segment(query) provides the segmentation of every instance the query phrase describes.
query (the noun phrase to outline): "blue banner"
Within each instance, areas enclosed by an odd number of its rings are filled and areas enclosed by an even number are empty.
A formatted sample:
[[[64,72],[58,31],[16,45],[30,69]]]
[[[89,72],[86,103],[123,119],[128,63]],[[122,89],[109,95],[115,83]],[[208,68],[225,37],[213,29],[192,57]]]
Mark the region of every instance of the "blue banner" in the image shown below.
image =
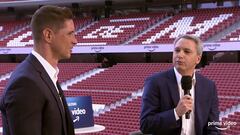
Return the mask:
[[[75,130],[77,128],[89,127],[94,126],[93,110],[92,107],[92,100],[91,96],[81,96],[77,97],[68,97],[66,98],[69,109],[72,115],[74,126]]]

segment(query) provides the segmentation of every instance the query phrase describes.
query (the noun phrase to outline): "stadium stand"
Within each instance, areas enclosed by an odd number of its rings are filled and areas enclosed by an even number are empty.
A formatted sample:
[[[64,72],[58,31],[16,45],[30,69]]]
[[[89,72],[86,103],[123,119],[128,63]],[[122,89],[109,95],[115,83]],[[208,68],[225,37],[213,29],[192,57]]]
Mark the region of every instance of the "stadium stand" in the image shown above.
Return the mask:
[[[150,75],[155,72],[159,71],[159,69],[164,69],[168,68],[172,65],[170,64],[163,65],[161,64],[141,64],[135,63],[137,64],[131,63],[121,63],[109,68],[109,69],[94,76],[89,79],[83,81],[73,85],[68,88],[71,89],[92,89],[103,90],[124,91],[128,91],[130,92],[135,91],[142,88],[143,86],[144,81],[145,77]]]
[[[224,96],[240,96],[240,90],[239,92],[240,87],[239,80],[240,71],[239,73],[240,67],[240,65],[237,63],[213,63],[201,70],[202,75],[203,74],[210,79],[215,81],[218,88],[219,89],[218,94]]]
[[[166,19],[164,19],[168,16],[167,12],[150,13],[140,14],[132,14],[124,16],[115,16],[108,18],[102,19],[98,21],[93,22],[92,18],[76,19],[75,21],[77,32],[77,37],[78,41],[82,41],[76,44],[82,46],[101,45],[117,45],[121,44],[128,43],[129,40],[134,39],[129,44],[139,45],[154,44],[159,44],[172,43],[175,38],[182,34],[192,34],[198,36],[205,41],[212,36],[235,23],[238,23],[240,19],[240,8],[219,8],[217,9],[202,9],[187,11],[180,13]],[[28,21],[22,22],[15,22],[10,26],[5,26],[6,24],[1,25],[0,30],[2,29],[0,36],[3,35],[8,35],[1,39],[0,40],[0,46],[5,47],[25,47],[33,45],[31,34]],[[226,37],[223,41],[237,41],[239,38],[239,29],[231,35]],[[165,21],[161,23],[162,19]],[[204,15],[208,13],[208,16]]]
[[[61,83],[65,81],[69,80],[75,77],[85,73],[86,72],[94,69],[95,68],[99,67],[101,65],[98,63],[59,63],[58,67],[60,72],[59,73],[59,77],[58,75],[59,80],[57,80]]]
[[[10,72],[14,70],[17,65],[16,63],[1,63],[0,66],[0,75],[3,75]]]
[[[10,76],[11,72],[14,70],[17,65],[16,63],[1,63],[0,66],[0,95],[2,95],[3,90],[6,85],[7,81]]]
[[[224,29],[238,21],[239,21],[240,17],[240,15],[239,17],[240,9],[238,8],[219,8],[217,9],[202,9],[187,11],[178,14],[174,16],[162,24],[161,24],[134,40],[131,44],[145,44],[168,43],[172,43],[177,36],[184,34],[191,34],[195,35],[199,37],[204,41],[218,32]]]
[[[240,41],[240,28],[237,29],[229,34],[220,40],[223,42],[236,41]]]
[[[0,39],[4,38],[5,36],[10,34],[27,25],[28,23],[28,21],[26,20],[21,20],[19,21],[1,21],[0,24]]]
[[[136,97],[138,98],[134,99],[126,104],[124,104],[120,107],[115,109],[112,109],[111,111],[101,115],[99,117],[95,117],[95,123],[105,125],[106,129],[103,131],[98,133],[92,134],[90,135],[111,135],[115,134],[122,135],[126,135],[133,131],[139,130],[139,123],[140,109],[141,99],[140,97]]]
[[[167,13],[165,12],[162,12],[158,13],[154,13],[138,14],[134,14],[123,16],[114,16],[109,18],[101,19],[100,21],[96,22],[91,26],[86,29],[77,35],[77,39],[82,42],[77,44],[78,45],[117,45],[122,43],[134,36],[145,30],[156,23],[160,20],[166,17]]]
[[[16,21],[13,23],[3,25],[0,24],[2,27],[2,32],[0,27],[0,47],[29,47],[33,45],[32,34],[30,27],[30,22],[25,20],[26,21]],[[77,32],[85,26],[91,23],[92,22],[92,18],[91,17],[87,17],[81,19],[77,18],[74,20],[74,24],[75,22]],[[6,36],[1,38],[1,33]]]

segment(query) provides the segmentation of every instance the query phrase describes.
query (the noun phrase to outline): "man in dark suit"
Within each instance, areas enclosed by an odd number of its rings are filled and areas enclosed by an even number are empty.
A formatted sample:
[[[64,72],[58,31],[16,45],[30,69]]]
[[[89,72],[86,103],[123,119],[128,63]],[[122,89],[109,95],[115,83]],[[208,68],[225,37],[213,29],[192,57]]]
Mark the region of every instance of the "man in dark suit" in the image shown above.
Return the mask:
[[[158,73],[152,76],[147,79],[144,86],[144,90],[142,98],[142,109],[140,119],[140,128],[143,133],[147,133],[157,135],[215,135],[219,134],[219,133],[215,126],[208,126],[208,122],[215,122],[219,120],[218,100],[217,95],[216,87],[214,82],[195,72],[196,65],[200,62],[202,54],[203,48],[201,41],[197,37],[189,35],[183,35],[176,39],[174,43],[173,62],[174,68],[167,71]],[[192,76],[192,81],[191,96],[183,94],[181,83],[182,76]],[[185,113],[190,111],[190,119],[185,119]]]
[[[57,75],[59,71],[57,65],[59,60],[70,58],[71,54],[71,50],[76,43],[75,32],[72,13],[70,9],[64,7],[48,6],[43,6],[34,13],[31,22],[32,33],[34,41],[34,48],[32,52],[22,63],[18,65],[16,69],[12,74],[3,94],[0,104],[0,108],[2,112],[3,126],[3,135],[74,135],[74,129],[72,119],[64,96],[61,88],[57,81]]]

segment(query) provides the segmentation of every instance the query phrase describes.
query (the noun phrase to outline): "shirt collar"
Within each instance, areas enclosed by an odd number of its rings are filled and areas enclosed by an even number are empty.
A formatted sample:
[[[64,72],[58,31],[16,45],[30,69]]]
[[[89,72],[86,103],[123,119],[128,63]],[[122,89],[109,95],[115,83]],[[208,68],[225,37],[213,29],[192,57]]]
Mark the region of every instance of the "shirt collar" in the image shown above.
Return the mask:
[[[174,66],[174,70],[177,81],[177,84],[181,86],[181,81],[182,75],[178,72],[176,68]],[[194,72],[192,79],[192,84],[195,85],[196,81],[195,73],[195,69]]]
[[[44,68],[47,73],[53,82],[56,83],[58,78],[57,79],[58,72],[59,74],[59,69],[57,68],[55,68],[46,60],[38,53],[34,50],[32,50],[32,54],[36,57]]]

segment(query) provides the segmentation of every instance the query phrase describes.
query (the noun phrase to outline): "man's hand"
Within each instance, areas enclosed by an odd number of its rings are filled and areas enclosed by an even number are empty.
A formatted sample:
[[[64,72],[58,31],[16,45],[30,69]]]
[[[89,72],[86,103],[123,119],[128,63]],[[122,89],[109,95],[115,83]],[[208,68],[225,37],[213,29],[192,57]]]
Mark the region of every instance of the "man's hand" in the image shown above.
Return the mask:
[[[176,110],[177,115],[180,117],[190,110],[191,111],[192,111],[193,105],[193,101],[192,97],[188,95],[184,95],[180,100],[175,110]]]

